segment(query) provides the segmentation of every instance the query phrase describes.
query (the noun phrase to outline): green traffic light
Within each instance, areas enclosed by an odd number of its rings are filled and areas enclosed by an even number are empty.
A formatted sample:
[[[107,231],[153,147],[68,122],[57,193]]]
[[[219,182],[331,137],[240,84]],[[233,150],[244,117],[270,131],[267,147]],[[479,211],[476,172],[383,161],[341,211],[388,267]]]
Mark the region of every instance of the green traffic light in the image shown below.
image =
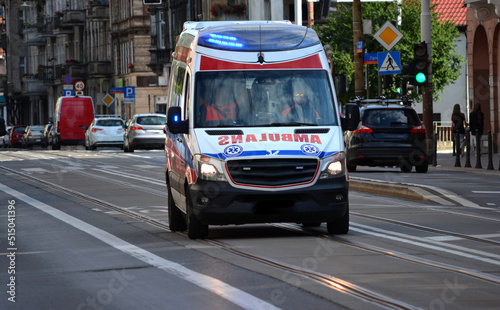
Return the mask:
[[[415,79],[417,83],[424,83],[426,80],[426,75],[424,73],[420,72],[415,75]]]
[[[401,94],[401,89],[399,86],[396,90],[398,94]]]

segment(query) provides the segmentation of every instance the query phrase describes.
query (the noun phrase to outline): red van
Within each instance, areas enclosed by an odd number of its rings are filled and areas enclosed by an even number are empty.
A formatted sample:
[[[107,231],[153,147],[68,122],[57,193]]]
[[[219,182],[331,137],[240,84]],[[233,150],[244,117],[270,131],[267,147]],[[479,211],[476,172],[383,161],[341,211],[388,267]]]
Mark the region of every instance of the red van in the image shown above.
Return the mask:
[[[83,144],[85,139],[85,133],[94,118],[95,111],[92,97],[86,96],[65,96],[58,99],[56,103],[55,116],[55,125],[56,137],[51,149],[56,150],[60,149],[61,145],[78,144]]]

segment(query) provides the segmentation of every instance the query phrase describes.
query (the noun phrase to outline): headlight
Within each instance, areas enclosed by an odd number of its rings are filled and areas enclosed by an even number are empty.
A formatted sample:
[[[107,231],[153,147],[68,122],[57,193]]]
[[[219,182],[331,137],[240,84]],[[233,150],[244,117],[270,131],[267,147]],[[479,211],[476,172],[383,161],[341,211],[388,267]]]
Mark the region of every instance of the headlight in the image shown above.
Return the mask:
[[[326,157],[321,160],[321,170],[320,179],[324,179],[339,176],[345,173],[345,152],[339,152],[335,154],[327,157]]]
[[[195,155],[194,160],[196,172],[199,178],[206,180],[219,181],[226,181],[224,174],[224,162],[215,158],[204,155]]]

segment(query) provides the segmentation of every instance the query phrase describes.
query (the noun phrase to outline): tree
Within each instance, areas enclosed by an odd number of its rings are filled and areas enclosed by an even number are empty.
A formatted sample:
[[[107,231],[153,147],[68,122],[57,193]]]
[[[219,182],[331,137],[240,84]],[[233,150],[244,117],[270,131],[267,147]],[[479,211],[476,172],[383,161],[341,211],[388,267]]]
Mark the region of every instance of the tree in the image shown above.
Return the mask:
[[[448,21],[439,21],[438,16],[433,6],[431,6],[433,91],[436,100],[438,99],[437,95],[447,85],[453,83],[459,78],[462,65],[465,61],[463,57],[456,52],[455,41],[461,36],[454,24]],[[353,31],[352,13],[348,5],[343,7],[339,7],[336,13],[331,15],[325,24],[314,26],[323,44],[330,44],[333,54],[333,74],[345,73],[349,78],[349,91],[339,97],[342,102],[347,102],[354,94]],[[409,64],[413,56],[413,45],[420,42],[420,0],[403,0],[401,7],[401,15],[402,23],[399,29],[404,36],[391,50],[400,52],[402,64]],[[399,7],[396,2],[362,2],[363,18],[372,20],[374,34],[388,19],[395,26]],[[384,47],[371,36],[364,35],[364,48],[369,52],[375,53],[385,51]],[[369,65],[369,76],[370,94],[378,94],[378,72],[374,65]],[[384,94],[390,98],[396,97],[396,84],[395,82],[391,90],[384,90]],[[413,94],[417,98],[420,94]]]

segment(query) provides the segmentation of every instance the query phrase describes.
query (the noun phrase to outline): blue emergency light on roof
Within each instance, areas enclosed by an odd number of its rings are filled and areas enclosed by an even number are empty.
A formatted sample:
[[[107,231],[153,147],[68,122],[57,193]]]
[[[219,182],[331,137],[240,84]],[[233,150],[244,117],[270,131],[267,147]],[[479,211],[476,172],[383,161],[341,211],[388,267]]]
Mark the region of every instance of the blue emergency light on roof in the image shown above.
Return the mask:
[[[320,41],[315,31],[304,26],[261,23],[263,24],[227,24],[214,26],[210,26],[200,30],[199,36],[198,45],[222,50],[253,51],[265,52],[266,51],[283,51],[309,47],[315,45],[319,45]]]

